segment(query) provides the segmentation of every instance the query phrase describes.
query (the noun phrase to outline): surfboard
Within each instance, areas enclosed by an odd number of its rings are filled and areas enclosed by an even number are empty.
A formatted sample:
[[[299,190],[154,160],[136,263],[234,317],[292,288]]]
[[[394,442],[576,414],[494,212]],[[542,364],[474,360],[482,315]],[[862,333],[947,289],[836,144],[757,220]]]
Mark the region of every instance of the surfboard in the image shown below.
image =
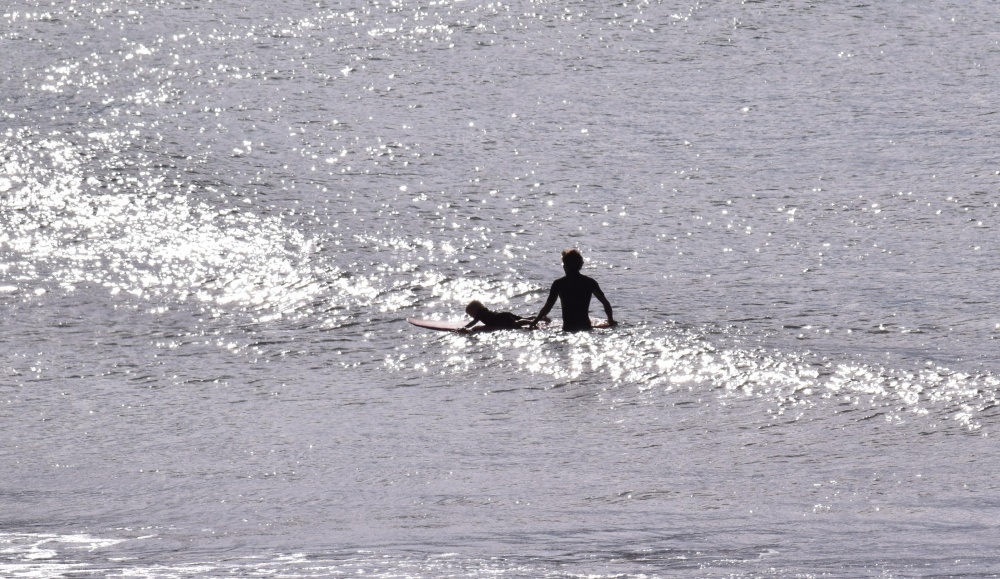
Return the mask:
[[[455,320],[438,320],[415,318],[407,318],[407,322],[415,326],[431,330],[451,332],[461,332],[469,321]],[[472,333],[497,331],[502,330],[522,330],[543,329],[549,326],[549,323],[543,321],[535,328],[526,327],[516,328],[507,328],[495,326],[490,326],[478,325],[465,331]],[[610,327],[606,321],[601,321],[593,320],[593,328],[597,329]]]
[[[418,327],[437,331],[458,332],[462,331],[469,321],[453,320],[436,320],[416,318],[407,318],[407,322]],[[533,329],[528,327],[516,328],[507,328],[496,326],[490,326],[478,325],[464,331],[473,333],[515,329],[516,330],[528,330]],[[541,321],[539,328],[545,327],[547,324]]]
[[[435,320],[415,318],[407,318],[407,322],[418,327],[432,330],[443,331],[449,331],[453,332],[458,331],[464,327],[468,322],[466,321],[440,320]]]

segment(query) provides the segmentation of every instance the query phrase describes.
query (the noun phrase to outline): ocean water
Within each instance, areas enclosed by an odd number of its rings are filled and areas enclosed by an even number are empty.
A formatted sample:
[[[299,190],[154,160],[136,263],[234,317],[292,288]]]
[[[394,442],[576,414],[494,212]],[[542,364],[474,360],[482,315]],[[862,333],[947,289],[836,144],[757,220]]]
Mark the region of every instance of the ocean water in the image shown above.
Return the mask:
[[[132,577],[633,578],[674,577],[992,577],[1000,574],[1000,485],[997,481],[1000,178],[1000,9],[990,1],[543,1],[408,0],[236,2],[229,0],[7,0],[0,13],[0,577]],[[458,335],[413,328],[405,318],[462,319],[469,299],[528,316],[538,311],[568,247],[578,247],[613,305],[619,327],[569,335],[557,329]]]

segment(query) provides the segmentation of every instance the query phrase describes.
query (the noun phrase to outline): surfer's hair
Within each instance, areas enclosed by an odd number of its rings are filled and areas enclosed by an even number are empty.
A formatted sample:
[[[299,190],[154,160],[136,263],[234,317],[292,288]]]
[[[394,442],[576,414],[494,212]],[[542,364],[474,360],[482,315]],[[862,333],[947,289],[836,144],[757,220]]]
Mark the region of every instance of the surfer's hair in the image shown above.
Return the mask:
[[[481,302],[477,300],[473,300],[467,305],[466,309],[466,313],[471,316],[476,316],[480,311],[487,309]]]
[[[580,252],[576,248],[564,250],[562,253],[562,261],[565,268],[571,271],[578,272],[582,269],[584,261]]]

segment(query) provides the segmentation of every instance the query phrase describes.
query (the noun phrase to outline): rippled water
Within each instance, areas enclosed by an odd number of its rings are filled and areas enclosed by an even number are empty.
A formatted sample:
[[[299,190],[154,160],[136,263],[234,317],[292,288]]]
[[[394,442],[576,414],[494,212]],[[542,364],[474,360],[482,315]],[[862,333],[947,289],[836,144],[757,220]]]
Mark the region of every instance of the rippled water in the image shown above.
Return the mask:
[[[992,576],[1000,572],[994,433],[998,418],[996,229],[1000,215],[997,108],[1000,15],[990,2],[566,2],[376,1],[364,2],[80,1],[69,3],[13,0],[0,9],[0,303],[3,349],[0,365],[0,575],[15,577],[345,577]],[[414,328],[406,317],[461,319],[469,299],[526,315],[538,312],[566,247],[579,247],[614,306],[619,327],[582,334],[541,331],[451,335]]]

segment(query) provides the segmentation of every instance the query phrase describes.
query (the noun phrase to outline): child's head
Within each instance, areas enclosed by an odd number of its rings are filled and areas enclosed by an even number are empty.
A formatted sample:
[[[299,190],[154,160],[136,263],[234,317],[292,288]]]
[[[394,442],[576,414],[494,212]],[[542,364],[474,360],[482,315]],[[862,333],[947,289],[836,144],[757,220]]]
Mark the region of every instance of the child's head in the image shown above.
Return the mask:
[[[486,308],[479,300],[474,300],[468,304],[465,311],[470,317],[475,317]]]
[[[564,268],[567,272],[578,272],[582,269],[584,261],[580,252],[576,249],[569,249],[562,252],[562,260]]]

